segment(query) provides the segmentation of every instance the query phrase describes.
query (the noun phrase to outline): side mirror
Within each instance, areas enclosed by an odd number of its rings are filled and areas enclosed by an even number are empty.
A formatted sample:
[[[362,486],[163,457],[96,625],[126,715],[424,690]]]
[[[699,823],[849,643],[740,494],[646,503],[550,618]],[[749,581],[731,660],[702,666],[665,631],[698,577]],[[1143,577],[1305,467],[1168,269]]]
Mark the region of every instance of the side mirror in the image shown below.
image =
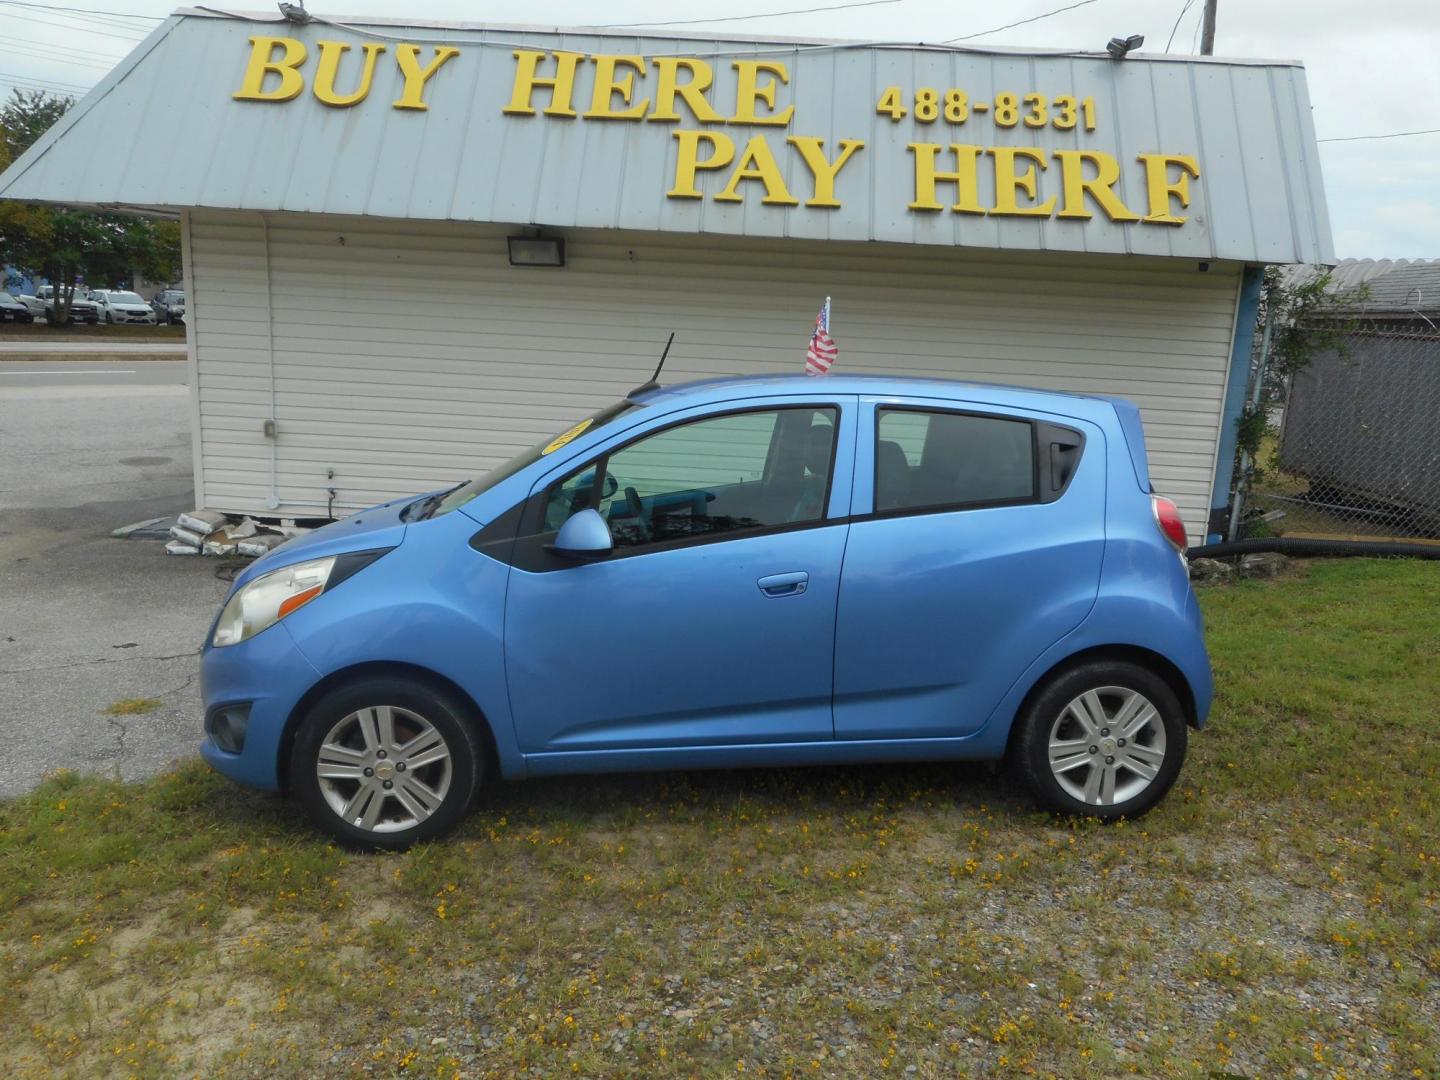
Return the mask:
[[[587,509],[575,514],[565,521],[549,549],[559,555],[580,560],[598,559],[610,555],[613,550],[613,540],[609,527],[599,512],[594,509]]]

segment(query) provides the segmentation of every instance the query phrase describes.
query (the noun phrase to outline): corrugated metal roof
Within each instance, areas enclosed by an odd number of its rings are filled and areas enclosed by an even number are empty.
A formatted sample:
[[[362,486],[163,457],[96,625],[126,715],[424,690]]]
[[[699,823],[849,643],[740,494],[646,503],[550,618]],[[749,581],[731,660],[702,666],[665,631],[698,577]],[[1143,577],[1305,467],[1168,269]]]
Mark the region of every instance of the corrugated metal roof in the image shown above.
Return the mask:
[[[1332,278],[1336,291],[1349,291],[1364,286],[1369,293],[1359,306],[1368,313],[1422,313],[1428,315],[1440,314],[1440,259],[1424,260],[1367,260],[1344,260],[1336,266]]]
[[[1432,316],[1440,313],[1440,259],[1345,259],[1331,267],[1327,291],[1339,294],[1356,293],[1350,311],[1368,314],[1395,314],[1410,313]],[[1295,266],[1286,269],[1285,280],[1292,284],[1324,270],[1313,266]]]
[[[400,21],[298,26],[267,16],[230,17],[190,10],[168,19],[63,120],[0,178],[0,197],[120,207],[285,210],[373,216],[1016,249],[1148,254],[1272,263],[1332,261],[1330,233],[1303,69],[1289,62],[1134,57],[1119,63],[1101,54],[761,40],[699,35],[665,37],[615,30],[434,26]],[[735,109],[739,77],[732,61],[758,57],[784,62],[788,76],[775,107],[795,106],[788,125],[682,122],[732,142],[737,163],[752,135],[763,135],[799,205],[761,204],[758,181],[745,181],[742,202],[716,200],[734,167],[700,171],[696,199],[666,197],[676,183],[677,143],[671,123],[504,115],[516,73],[515,48],[643,56],[636,98],[655,96],[656,57],[705,57],[715,72],[710,97],[721,116]],[[1084,194],[1076,201],[1094,212],[1088,220],[909,209],[916,187],[914,142],[942,145],[939,169],[955,168],[951,144],[1035,148],[1039,202],[1063,194],[1061,151],[1082,149],[1112,156],[1122,170],[1113,191],[1133,211],[1154,213],[1139,154],[1193,154],[1201,169],[1183,225],[1113,222]],[[306,45],[305,89],[286,103],[235,100],[256,35],[293,37]],[[348,44],[337,81],[343,92],[357,85],[364,41],[385,46],[370,95],[352,108],[327,107],[310,94],[321,40]],[[451,44],[462,50],[426,87],[426,111],[392,109],[404,83],[394,56],[401,41],[424,45]],[[865,142],[835,183],[839,208],[806,207],[815,180],[789,135],[820,137],[831,160],[842,138]],[[920,116],[915,94],[924,89],[965,91],[967,117]],[[978,174],[978,204],[994,208],[999,160],[989,154]],[[907,106],[903,120],[876,111],[878,98],[893,85]],[[589,104],[594,65],[586,63],[577,84],[577,112]],[[1093,124],[1053,122],[1091,98]],[[1019,113],[1001,113],[1003,94],[1016,94]],[[939,198],[948,204],[957,187],[941,181]]]

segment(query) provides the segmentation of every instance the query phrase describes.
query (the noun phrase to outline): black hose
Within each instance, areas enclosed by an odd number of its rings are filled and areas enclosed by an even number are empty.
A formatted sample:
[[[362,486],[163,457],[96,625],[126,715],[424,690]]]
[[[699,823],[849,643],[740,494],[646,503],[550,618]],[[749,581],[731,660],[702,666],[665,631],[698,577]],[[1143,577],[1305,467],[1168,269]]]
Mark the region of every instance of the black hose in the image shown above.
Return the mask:
[[[1290,556],[1366,557],[1411,557],[1425,559],[1440,559],[1440,545],[1378,541],[1352,541],[1274,537],[1249,539],[1191,547],[1186,551],[1189,558],[1219,558],[1258,553],[1278,553]]]

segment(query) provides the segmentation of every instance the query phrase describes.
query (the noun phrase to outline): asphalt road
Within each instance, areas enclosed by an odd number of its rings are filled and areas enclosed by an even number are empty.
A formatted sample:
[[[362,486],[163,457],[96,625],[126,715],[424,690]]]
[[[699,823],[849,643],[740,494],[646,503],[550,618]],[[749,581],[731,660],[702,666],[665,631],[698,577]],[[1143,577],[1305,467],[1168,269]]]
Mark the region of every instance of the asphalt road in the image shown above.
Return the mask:
[[[161,541],[115,540],[108,533],[119,526],[192,508],[193,493],[185,362],[0,362],[0,798],[30,789],[45,773],[62,767],[134,778],[156,772],[178,757],[194,753],[199,740],[198,648],[226,586],[214,576],[214,560],[165,556]],[[145,715],[106,717],[106,706],[131,698],[159,698],[162,707]]]

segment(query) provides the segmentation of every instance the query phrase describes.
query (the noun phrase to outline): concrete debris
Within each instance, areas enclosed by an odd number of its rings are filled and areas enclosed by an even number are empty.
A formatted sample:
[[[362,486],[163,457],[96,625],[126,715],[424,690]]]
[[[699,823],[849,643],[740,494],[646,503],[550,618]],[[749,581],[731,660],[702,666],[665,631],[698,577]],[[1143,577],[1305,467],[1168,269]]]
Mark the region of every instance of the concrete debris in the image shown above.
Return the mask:
[[[170,528],[169,533],[174,539],[198,549],[203,543],[210,530],[197,531],[187,528],[178,523]]]
[[[158,517],[134,523],[112,530],[111,536],[117,538],[126,538],[138,536],[146,538],[161,538],[167,535],[171,519],[166,517]]]
[[[196,510],[178,515],[178,526],[204,536],[209,534],[229,524],[229,518],[223,513],[205,510]]]
[[[247,556],[258,557],[266,554],[286,541],[286,537],[272,533],[265,533],[240,541],[237,546],[239,554]]]
[[[1233,573],[1233,567],[1229,564],[1216,559],[1200,557],[1189,560],[1189,574],[1192,580],[1204,582],[1225,580],[1231,577]]]
[[[260,523],[247,516],[235,521],[223,513],[205,510],[196,510],[179,515],[177,524],[171,527],[168,534],[172,539],[166,550],[172,554],[200,554],[217,557],[235,556],[261,557],[293,537],[309,531],[303,528]]]
[[[1239,576],[1249,578],[1268,578],[1277,576],[1289,562],[1287,556],[1273,551],[1242,556],[1238,568]]]

